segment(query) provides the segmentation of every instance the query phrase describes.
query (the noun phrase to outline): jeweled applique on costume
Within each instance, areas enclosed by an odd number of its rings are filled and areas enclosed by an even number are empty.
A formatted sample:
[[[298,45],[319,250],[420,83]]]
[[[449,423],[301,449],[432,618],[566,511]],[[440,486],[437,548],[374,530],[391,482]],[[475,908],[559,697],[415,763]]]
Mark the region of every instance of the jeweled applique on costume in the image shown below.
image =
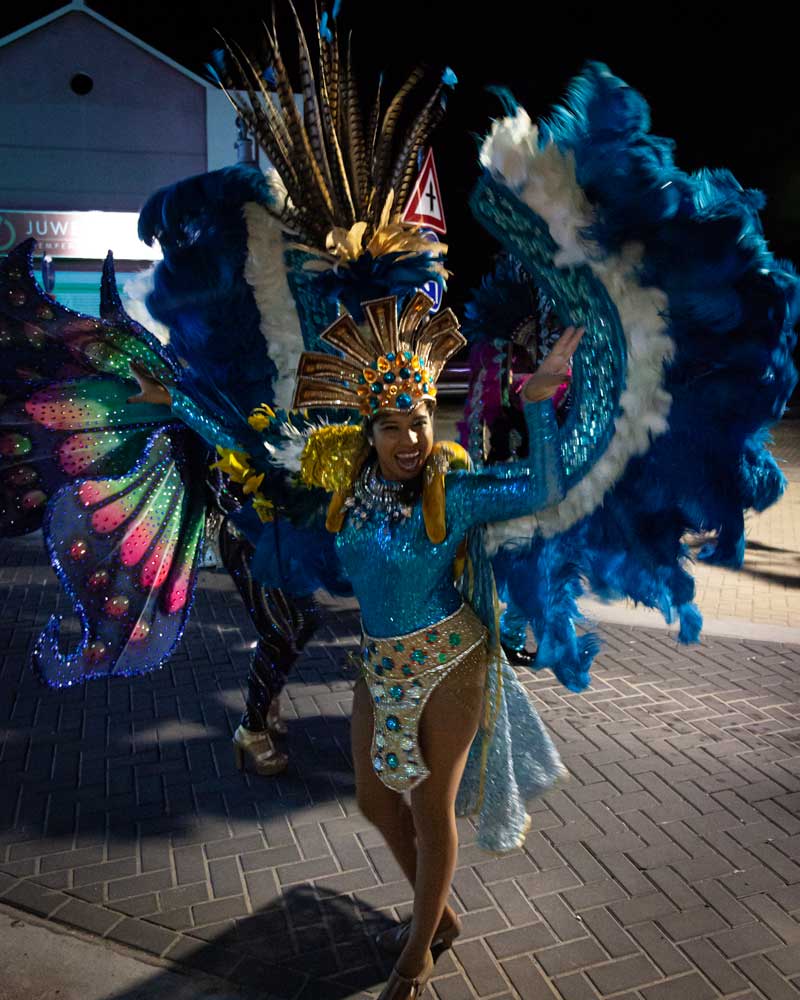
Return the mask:
[[[434,625],[409,633],[383,638],[364,635],[362,641],[362,675],[369,688],[373,704],[373,731],[372,752],[373,768],[384,784],[396,791],[409,791],[429,776],[419,738],[419,726],[422,713],[433,691],[444,682],[452,683],[456,672],[468,672],[477,675],[471,683],[483,685],[488,656],[486,628],[466,603],[455,612]]]

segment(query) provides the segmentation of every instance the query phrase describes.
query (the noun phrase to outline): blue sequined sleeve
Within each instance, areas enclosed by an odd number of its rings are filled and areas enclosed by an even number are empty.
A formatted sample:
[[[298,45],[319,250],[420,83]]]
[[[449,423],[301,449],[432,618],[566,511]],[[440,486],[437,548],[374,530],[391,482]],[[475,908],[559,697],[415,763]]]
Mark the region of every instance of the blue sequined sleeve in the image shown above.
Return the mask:
[[[212,449],[217,446],[242,451],[243,447],[224,427],[216,418],[200,407],[188,396],[176,388],[170,388],[172,413],[179,419],[206,441]]]
[[[446,481],[446,514],[448,527],[462,531],[482,523],[507,520],[532,514],[559,501],[564,495],[564,482],[557,424],[551,400],[525,404],[524,412],[529,434],[529,456],[526,460],[488,467],[475,472],[449,472]]]

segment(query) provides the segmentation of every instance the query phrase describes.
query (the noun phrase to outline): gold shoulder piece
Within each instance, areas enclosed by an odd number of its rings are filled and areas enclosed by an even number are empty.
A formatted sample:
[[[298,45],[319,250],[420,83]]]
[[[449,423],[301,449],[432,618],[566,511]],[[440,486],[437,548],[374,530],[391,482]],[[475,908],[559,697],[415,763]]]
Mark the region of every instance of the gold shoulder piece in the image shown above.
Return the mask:
[[[327,511],[325,526],[328,531],[334,533],[338,533],[343,526],[346,509],[345,502],[347,498],[347,494],[341,492],[337,492],[332,495]]]
[[[434,447],[434,452],[440,451],[447,455],[448,467],[446,471],[453,470],[470,470],[473,466],[468,452],[459,443],[452,441],[444,441],[437,443]]]
[[[330,425],[311,432],[300,459],[300,472],[302,480],[306,485],[320,487],[332,493],[350,493],[356,475],[368,452],[369,448],[360,427],[349,425]]]
[[[426,463],[424,473],[422,507],[427,536],[432,543],[439,544],[445,540],[447,533],[445,513],[445,475],[451,469],[469,469],[471,465],[469,456],[465,449],[455,442],[438,442],[434,447]]]

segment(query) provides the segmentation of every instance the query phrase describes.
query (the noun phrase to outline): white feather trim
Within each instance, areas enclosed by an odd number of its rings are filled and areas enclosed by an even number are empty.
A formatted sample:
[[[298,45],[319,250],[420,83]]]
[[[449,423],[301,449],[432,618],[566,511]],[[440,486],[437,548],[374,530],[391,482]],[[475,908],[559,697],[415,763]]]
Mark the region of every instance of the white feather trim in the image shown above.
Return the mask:
[[[243,206],[248,235],[248,254],[245,266],[245,277],[253,292],[260,316],[260,330],[266,342],[269,356],[277,368],[277,376],[274,387],[276,407],[289,410],[292,403],[297,365],[304,348],[301,325],[287,279],[284,257],[285,244],[280,224],[257,203],[248,203]],[[275,188],[275,179],[268,174],[268,179]],[[276,190],[276,198],[283,197]]]
[[[300,459],[307,443],[313,433],[331,425],[327,418],[321,418],[313,423],[307,423],[303,429],[299,429],[291,423],[291,419],[283,421],[280,425],[280,439],[275,443],[265,442],[265,447],[268,451],[273,464],[284,468],[292,473],[299,473],[301,466]]]
[[[122,287],[122,299],[123,307],[130,317],[151,333],[164,345],[170,344],[170,332],[167,326],[155,319],[149,311],[144,300],[154,288],[154,274],[156,263],[147,269],[136,273],[126,280]]]
[[[270,455],[273,462],[293,473],[298,473],[300,469],[300,458],[310,435],[318,427],[308,428],[304,431],[299,431],[288,421],[281,424],[281,439],[278,444],[270,448]]]
[[[619,254],[605,255],[582,235],[593,220],[592,207],[576,180],[574,158],[564,154],[552,143],[539,150],[538,130],[522,107],[515,115],[495,122],[481,149],[480,163],[544,220],[558,249],[553,264],[558,267],[586,264],[603,284],[618,311],[627,344],[626,388],[622,394],[613,436],[605,452],[583,479],[569,490],[561,502],[530,517],[489,525],[487,542],[491,553],[506,541],[539,533],[547,537],[563,532],[594,510],[623,474],[630,459],[647,451],[653,438],[666,431],[672,399],[664,387],[665,365],[674,354],[674,343],[666,332],[667,295],[660,289],[640,286],[637,269],[642,257],[642,247],[633,242],[623,247]]]

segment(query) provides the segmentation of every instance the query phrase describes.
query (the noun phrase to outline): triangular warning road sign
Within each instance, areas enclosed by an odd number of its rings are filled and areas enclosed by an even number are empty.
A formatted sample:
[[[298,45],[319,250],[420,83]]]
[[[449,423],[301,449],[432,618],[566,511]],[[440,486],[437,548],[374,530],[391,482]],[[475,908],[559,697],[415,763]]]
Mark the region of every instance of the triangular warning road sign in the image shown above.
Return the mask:
[[[427,227],[443,235],[447,231],[437,173],[433,156],[433,150],[429,149],[412,192],[402,216],[403,222]]]

